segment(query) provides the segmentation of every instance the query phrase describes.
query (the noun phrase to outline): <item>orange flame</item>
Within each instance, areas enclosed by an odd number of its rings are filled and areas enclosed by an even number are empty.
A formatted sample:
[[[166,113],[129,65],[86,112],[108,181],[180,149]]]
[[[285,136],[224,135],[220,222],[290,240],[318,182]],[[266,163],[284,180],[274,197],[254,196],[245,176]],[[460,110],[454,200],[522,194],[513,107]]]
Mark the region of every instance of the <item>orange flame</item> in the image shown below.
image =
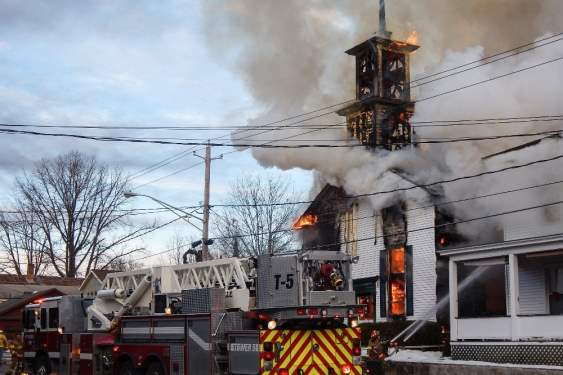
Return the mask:
[[[418,41],[419,38],[418,33],[416,30],[413,30],[409,35],[406,40],[406,43],[413,45],[416,45]]]
[[[301,230],[307,227],[309,227],[315,225],[318,221],[318,216],[311,214],[306,214],[302,216],[293,224],[293,229],[296,230]]]
[[[391,307],[390,311],[392,316],[401,316],[405,314],[406,308],[405,298],[406,296],[404,283],[398,280],[392,280],[391,283]]]

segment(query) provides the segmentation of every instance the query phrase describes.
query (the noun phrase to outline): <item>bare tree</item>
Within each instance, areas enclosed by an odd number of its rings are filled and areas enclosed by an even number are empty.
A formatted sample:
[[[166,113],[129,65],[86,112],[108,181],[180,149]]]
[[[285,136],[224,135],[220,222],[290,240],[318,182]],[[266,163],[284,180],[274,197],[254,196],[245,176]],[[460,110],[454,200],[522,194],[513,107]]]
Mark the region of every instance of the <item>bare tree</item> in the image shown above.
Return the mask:
[[[129,271],[141,269],[144,265],[133,257],[125,256],[114,259],[111,263],[107,265],[105,269],[112,271],[119,272]]]
[[[86,156],[77,152],[71,152],[50,160],[41,160],[31,173],[27,173],[16,181],[18,197],[22,211],[29,212],[34,221],[42,230],[45,237],[45,250],[50,265],[59,276],[76,277],[79,273],[86,274],[92,269],[104,268],[122,258],[130,255],[139,249],[125,250],[121,247],[127,242],[137,237],[146,230],[146,226],[134,227],[128,220],[128,211],[122,210],[125,200],[124,193],[127,189],[127,181],[120,171],[98,163],[95,158]]]
[[[183,256],[185,252],[191,248],[191,243],[195,241],[191,238],[177,231],[168,241],[167,247],[170,251],[165,258],[163,256],[163,262],[172,265],[176,265],[183,264]],[[191,256],[187,258],[191,260]]]
[[[264,177],[255,175],[241,177],[233,183],[225,206],[215,210],[216,216],[214,223],[214,235],[217,239],[218,247],[224,251],[226,255],[254,256],[267,253],[277,253],[289,250],[294,243],[295,238],[291,230],[291,225],[297,214],[298,206],[294,204],[285,204],[297,200],[296,196],[290,189],[289,183],[281,177],[270,175]]]
[[[40,275],[45,271],[47,264],[47,258],[46,251],[47,241],[43,230],[33,219],[29,212],[22,210],[9,214],[2,213],[0,216],[0,245],[3,251],[0,255],[0,271],[4,273],[14,273],[21,276],[31,273],[32,276]]]

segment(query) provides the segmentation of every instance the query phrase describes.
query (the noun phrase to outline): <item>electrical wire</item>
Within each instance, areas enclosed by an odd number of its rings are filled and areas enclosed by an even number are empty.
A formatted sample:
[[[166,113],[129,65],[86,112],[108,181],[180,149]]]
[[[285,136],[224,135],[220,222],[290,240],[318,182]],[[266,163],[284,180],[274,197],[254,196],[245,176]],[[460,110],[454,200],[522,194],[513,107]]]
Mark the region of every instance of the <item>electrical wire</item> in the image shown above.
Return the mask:
[[[371,240],[371,241],[384,238],[391,235],[406,234],[413,233],[441,228],[459,224],[467,223],[504,216],[552,206],[563,204],[563,201],[557,201],[555,202],[502,212],[467,219],[459,220],[449,223],[430,226],[402,231],[395,232],[391,234],[359,238],[354,240],[342,241],[327,244],[323,244],[323,246],[340,246],[352,243],[356,243]],[[177,247],[158,252],[139,259],[137,260],[144,260],[156,256],[165,254],[178,249]],[[317,248],[312,247],[308,248],[304,248],[287,251],[289,252],[297,252],[310,250],[314,250]],[[236,238],[239,236],[234,236],[231,238]],[[220,240],[220,237],[216,238]]]
[[[509,58],[525,53],[535,50],[535,49],[543,47],[563,40],[563,38],[559,38],[542,44],[536,44],[532,47],[522,51],[518,51],[509,55],[501,57],[491,60],[483,62],[482,64],[467,68],[460,71],[456,71],[452,73],[447,74],[443,76],[439,77],[413,85],[411,85],[411,88],[416,88],[428,84],[432,83],[457,75],[491,64]],[[562,33],[557,36],[563,35]],[[551,39],[551,37],[545,39]]]
[[[106,142],[114,142],[139,143],[165,145],[178,145],[191,146],[195,145],[221,147],[248,148],[283,149],[322,148],[349,148],[366,147],[366,145],[356,143],[354,139],[352,143],[335,145],[333,144],[292,144],[279,145],[271,143],[279,142],[317,131],[315,130],[259,144],[255,143],[238,144],[228,143],[209,143],[186,141],[152,140],[148,139],[136,138],[102,137],[62,133],[50,133],[5,129],[0,129],[0,133],[42,136],[65,137]],[[416,144],[426,144],[445,143],[475,141],[480,141],[520,137],[526,137],[544,135],[554,135],[563,132],[561,129],[542,132],[513,134],[493,136],[477,137],[441,138],[421,138],[415,141]],[[404,146],[408,144],[400,141],[387,144],[383,144],[377,143],[373,145],[377,146],[397,145]],[[299,141],[295,139],[293,142]]]
[[[557,62],[563,59],[563,57],[560,57],[552,59],[534,65],[523,68],[507,73],[503,74],[493,77],[477,82],[450,90],[433,95],[420,99],[416,100],[416,103],[422,102],[440,97],[446,95],[457,92],[480,85],[487,83],[510,76],[516,74],[544,66],[551,63]]]
[[[419,82],[419,81],[434,77],[460,69],[477,63],[486,61],[496,57],[501,56],[505,54],[520,50],[527,47],[532,46],[538,43],[561,36],[563,33],[558,33],[551,36],[540,39],[503,51],[488,56],[483,58],[466,63],[431,74],[420,77],[411,81],[411,82]]]

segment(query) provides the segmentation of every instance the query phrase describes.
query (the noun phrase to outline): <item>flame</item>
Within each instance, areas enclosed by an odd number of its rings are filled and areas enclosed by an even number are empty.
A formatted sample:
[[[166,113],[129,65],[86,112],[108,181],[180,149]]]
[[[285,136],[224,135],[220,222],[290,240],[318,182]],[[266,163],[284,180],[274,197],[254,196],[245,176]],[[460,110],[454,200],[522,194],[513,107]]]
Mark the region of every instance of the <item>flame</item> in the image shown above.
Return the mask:
[[[318,216],[311,214],[306,214],[302,216],[293,224],[293,229],[295,230],[299,230],[315,225],[318,221]]]
[[[406,248],[402,247],[401,248],[397,248],[393,249],[390,250],[390,269],[391,273],[405,273],[405,249]]]
[[[418,41],[419,38],[418,33],[416,30],[412,30],[406,40],[406,43],[413,45],[416,45]]]
[[[405,296],[406,298],[405,292],[405,288],[404,283],[398,280],[392,280],[391,283],[391,307],[390,312],[392,316],[401,316],[405,314],[406,309]]]

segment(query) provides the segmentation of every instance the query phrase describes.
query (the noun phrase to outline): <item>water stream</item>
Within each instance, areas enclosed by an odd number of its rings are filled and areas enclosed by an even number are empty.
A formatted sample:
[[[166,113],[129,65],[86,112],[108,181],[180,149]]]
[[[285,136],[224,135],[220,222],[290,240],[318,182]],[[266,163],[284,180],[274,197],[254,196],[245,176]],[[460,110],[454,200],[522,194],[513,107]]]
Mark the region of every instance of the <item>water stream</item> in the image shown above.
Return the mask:
[[[440,310],[446,306],[449,300],[449,293],[448,293],[438,301],[438,303],[423,315],[423,319],[417,320],[402,331],[390,341],[394,342],[405,335],[403,342],[406,342],[413,336]],[[489,267],[487,266],[480,266],[471,272],[462,282],[458,283],[458,293],[462,292],[465,288],[482,275]]]

